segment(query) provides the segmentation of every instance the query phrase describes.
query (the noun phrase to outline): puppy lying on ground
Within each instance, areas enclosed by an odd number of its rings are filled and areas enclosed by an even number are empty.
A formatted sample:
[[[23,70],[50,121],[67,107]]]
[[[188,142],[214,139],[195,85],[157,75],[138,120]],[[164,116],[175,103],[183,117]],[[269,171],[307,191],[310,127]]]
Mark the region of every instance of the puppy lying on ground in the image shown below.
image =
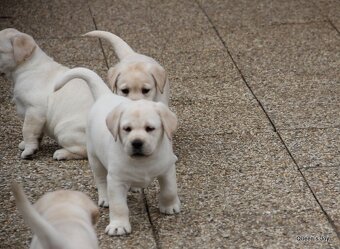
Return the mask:
[[[87,158],[85,134],[86,116],[90,107],[93,103],[93,99],[88,87],[84,81],[77,79],[56,93],[54,90],[53,79],[61,75],[70,69],[57,63],[40,49],[31,36],[11,28],[0,31],[0,72],[5,74],[14,81],[13,100],[16,105],[17,113],[24,121],[22,133],[23,133],[23,141],[19,144],[19,148],[23,151],[20,157],[25,159],[29,158],[38,150],[40,142],[44,133],[55,139],[62,148],[54,152],[53,158],[58,160],[79,159]]]
[[[163,103],[168,105],[169,97],[169,84],[165,70],[159,63],[152,58],[135,52],[127,43],[117,36],[111,33],[103,31],[91,31],[93,32],[86,33],[85,36],[97,37],[105,39],[111,43],[120,61],[117,65],[109,69],[108,74],[108,81],[113,91],[119,95],[127,97],[133,100],[145,99]]]
[[[132,232],[129,220],[129,212],[127,204],[127,193],[130,187],[142,188],[147,187],[153,179],[157,178],[160,184],[160,191],[159,208],[162,213],[171,214],[180,212],[180,203],[177,192],[175,165],[177,158],[174,154],[172,148],[171,137],[177,126],[177,117],[164,104],[145,100],[135,101],[113,94],[97,74],[85,68],[77,68],[69,71],[59,78],[55,88],[58,89],[74,78],[81,78],[88,83],[96,102],[91,109],[89,114],[86,133],[89,163],[93,171],[96,184],[98,189],[99,199],[98,204],[101,206],[110,207],[110,223],[106,228],[106,232],[110,235],[121,235]]]
[[[12,190],[17,203],[17,206],[24,219],[34,232],[34,236],[30,248],[33,249],[48,249],[52,248],[59,249],[93,249],[98,248],[98,243],[95,231],[93,227],[97,220],[99,215],[98,207],[84,194],[78,191],[62,190],[48,193],[43,196],[32,206],[25,195],[22,188],[17,183],[12,183]]]

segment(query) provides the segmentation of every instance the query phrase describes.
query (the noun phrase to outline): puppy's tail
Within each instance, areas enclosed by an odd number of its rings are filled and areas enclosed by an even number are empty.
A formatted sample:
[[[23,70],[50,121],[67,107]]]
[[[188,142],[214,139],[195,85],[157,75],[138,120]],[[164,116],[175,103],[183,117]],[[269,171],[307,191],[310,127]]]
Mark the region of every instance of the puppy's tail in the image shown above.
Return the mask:
[[[30,203],[27,198],[23,191],[22,187],[17,183],[13,182],[11,187],[17,204],[18,209],[23,216],[26,223],[30,226],[34,233],[39,239],[39,242],[42,244],[43,248],[56,248],[60,249],[65,247],[63,240],[60,234],[58,234],[58,231],[54,229],[54,227],[45,220]]]
[[[93,71],[86,68],[78,67],[79,68],[75,68],[71,69],[56,79],[54,86],[54,91],[57,91],[70,81],[76,78],[79,78],[85,81],[88,85],[95,100],[96,100],[101,96],[103,95],[112,93],[110,90],[101,78],[94,72]]]
[[[106,40],[109,41],[112,46],[113,46],[116,53],[119,59],[120,60],[121,60],[127,56],[135,53],[135,52],[124,40],[117,36],[109,32],[97,30],[96,31],[92,31],[85,34],[83,35],[85,36],[98,37]]]

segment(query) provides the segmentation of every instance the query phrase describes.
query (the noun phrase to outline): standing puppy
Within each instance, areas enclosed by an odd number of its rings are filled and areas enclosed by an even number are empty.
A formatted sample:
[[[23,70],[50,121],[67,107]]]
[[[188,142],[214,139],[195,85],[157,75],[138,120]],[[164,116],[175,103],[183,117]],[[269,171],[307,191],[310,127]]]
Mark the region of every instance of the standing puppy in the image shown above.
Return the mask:
[[[5,74],[14,81],[13,96],[13,101],[16,105],[17,113],[24,121],[22,132],[23,136],[23,141],[18,145],[22,151],[21,158],[25,159],[29,158],[38,150],[40,142],[44,134],[46,134],[55,139],[62,148],[54,152],[53,158],[58,160],[81,159],[87,157],[85,132],[86,116],[90,107],[93,103],[93,99],[87,85],[81,80],[75,80],[69,85],[57,92],[54,91],[53,79],[61,75],[70,69],[57,63],[40,49],[31,36],[11,28],[0,31],[0,72]]]
[[[131,232],[131,226],[129,220],[129,212],[127,204],[127,193],[130,187],[141,188],[147,187],[153,179],[157,178],[160,184],[160,191],[159,208],[162,213],[171,214],[180,212],[180,203],[177,192],[175,165],[177,158],[174,154],[172,148],[171,137],[177,126],[177,117],[164,104],[145,100],[133,101],[127,98],[113,94],[97,74],[87,69],[77,68],[71,70],[58,79],[56,89],[60,88],[73,78],[82,78],[88,83],[96,102],[89,113],[86,133],[89,163],[93,171],[99,195],[98,205],[110,207],[110,223],[106,228],[106,232],[110,235],[123,235]]]
[[[112,90],[119,95],[127,97],[133,100],[145,99],[158,102],[162,102],[167,105],[169,101],[169,84],[166,72],[160,64],[152,58],[135,52],[128,44],[119,37],[109,32],[103,31],[93,31],[85,34],[85,36],[99,37],[108,40],[114,48],[120,62],[108,70],[108,80]]]
[[[43,196],[32,206],[29,202],[22,189],[17,183],[12,183],[12,190],[17,203],[17,206],[24,219],[34,232],[34,236],[30,248],[34,249],[98,249],[98,243],[95,231],[93,227],[97,220],[99,215],[98,207],[84,194],[78,191],[62,190],[48,193]]]

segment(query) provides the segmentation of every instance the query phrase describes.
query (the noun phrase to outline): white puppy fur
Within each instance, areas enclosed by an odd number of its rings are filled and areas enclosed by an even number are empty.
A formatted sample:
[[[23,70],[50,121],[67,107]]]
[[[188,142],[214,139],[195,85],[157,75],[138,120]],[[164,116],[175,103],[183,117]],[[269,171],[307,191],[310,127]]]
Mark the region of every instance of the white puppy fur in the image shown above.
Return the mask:
[[[177,188],[175,166],[177,159],[173,152],[171,138],[177,126],[177,117],[163,103],[144,100],[133,101],[127,98],[113,94],[99,76],[90,70],[82,68],[77,68],[69,71],[61,77],[56,85],[57,90],[73,78],[81,78],[87,82],[93,94],[95,102],[89,113],[86,133],[89,163],[93,171],[96,184],[98,189],[99,199],[98,204],[110,208],[110,222],[105,231],[110,235],[122,235],[131,232],[127,203],[127,193],[130,187],[142,188],[147,187],[153,179],[157,178],[160,184],[160,191],[159,208],[162,213],[171,214],[180,212],[180,203],[177,193]]]
[[[23,142],[19,143],[19,147],[22,151],[21,158],[25,159],[29,158],[38,150],[40,142],[44,134],[46,134],[57,141],[59,145],[64,148],[55,151],[53,158],[58,160],[81,159],[87,157],[86,148],[86,138],[85,134],[86,116],[90,108],[93,103],[93,99],[87,85],[83,81],[78,79],[62,89],[58,92],[54,92],[53,79],[61,75],[70,69],[57,63],[40,49],[32,37],[26,34],[10,28],[0,31],[0,72],[6,74],[9,78],[13,80],[13,102],[15,103],[18,115],[23,119]]]
[[[86,33],[85,36],[97,37],[102,38],[110,42],[110,43],[114,48],[120,62],[108,70],[108,82],[112,90],[119,95],[127,97],[133,100],[145,99],[158,102],[162,102],[167,105],[169,101],[169,83],[166,72],[162,66],[157,61],[150,57],[137,53],[124,41],[119,37],[109,32],[103,31],[91,31],[93,32]]]
[[[99,211],[97,206],[90,200],[88,196],[78,191],[62,190],[48,193],[44,195],[32,206],[25,195],[20,185],[13,183],[12,190],[17,203],[17,206],[25,221],[31,228],[34,233],[30,248],[33,249],[59,248],[76,249],[80,248],[85,249],[94,249],[98,248],[98,243],[95,231],[93,227],[99,216]]]

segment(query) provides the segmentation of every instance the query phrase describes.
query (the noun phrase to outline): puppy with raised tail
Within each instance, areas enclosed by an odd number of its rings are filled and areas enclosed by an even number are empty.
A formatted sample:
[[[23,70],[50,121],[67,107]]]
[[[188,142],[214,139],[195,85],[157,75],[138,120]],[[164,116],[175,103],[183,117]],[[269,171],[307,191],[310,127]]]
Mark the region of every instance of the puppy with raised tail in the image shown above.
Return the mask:
[[[13,80],[13,102],[15,103],[18,115],[24,120],[22,132],[23,136],[23,141],[19,144],[19,148],[24,151],[21,154],[21,158],[26,159],[31,158],[34,153],[38,150],[40,142],[44,134],[54,138],[62,148],[55,151],[53,157],[54,159],[59,160],[82,159],[87,157],[85,132],[86,118],[88,111],[93,103],[93,99],[88,87],[84,81],[78,79],[62,89],[58,92],[54,92],[53,80],[70,69],[57,63],[40,49],[32,37],[15,29],[10,28],[0,31],[0,73],[5,73],[9,78]]]
[[[129,212],[127,204],[127,194],[130,187],[142,188],[147,187],[154,178],[158,179],[160,186],[159,208],[162,213],[171,214],[180,212],[180,202],[177,192],[175,165],[177,158],[173,152],[171,138],[177,126],[177,117],[163,103],[144,100],[133,101],[127,98],[113,94],[99,76],[92,71],[84,68],[75,68],[65,73],[56,84],[57,90],[73,78],[81,78],[87,82],[92,92],[95,102],[89,113],[86,133],[89,163],[93,171],[95,180],[98,190],[99,197],[98,204],[110,208],[110,222],[105,231],[110,235],[123,235],[131,232],[131,226],[129,220]]]
[[[108,70],[108,81],[113,91],[119,95],[127,97],[133,100],[145,99],[158,102],[162,102],[167,105],[169,101],[169,84],[166,72],[162,66],[157,61],[150,57],[137,53],[123,40],[119,37],[109,32],[103,31],[92,31],[85,34],[84,36],[98,37],[109,41],[115,50],[115,51],[120,62]]]
[[[59,249],[98,249],[98,242],[95,231],[93,227],[97,220],[99,215],[98,207],[91,201],[87,195],[77,191],[63,190],[47,193],[44,195],[32,206],[25,195],[21,186],[16,183],[12,183],[12,189],[18,208],[26,223],[30,226],[34,233],[30,248],[33,249],[48,249],[52,248]]]

